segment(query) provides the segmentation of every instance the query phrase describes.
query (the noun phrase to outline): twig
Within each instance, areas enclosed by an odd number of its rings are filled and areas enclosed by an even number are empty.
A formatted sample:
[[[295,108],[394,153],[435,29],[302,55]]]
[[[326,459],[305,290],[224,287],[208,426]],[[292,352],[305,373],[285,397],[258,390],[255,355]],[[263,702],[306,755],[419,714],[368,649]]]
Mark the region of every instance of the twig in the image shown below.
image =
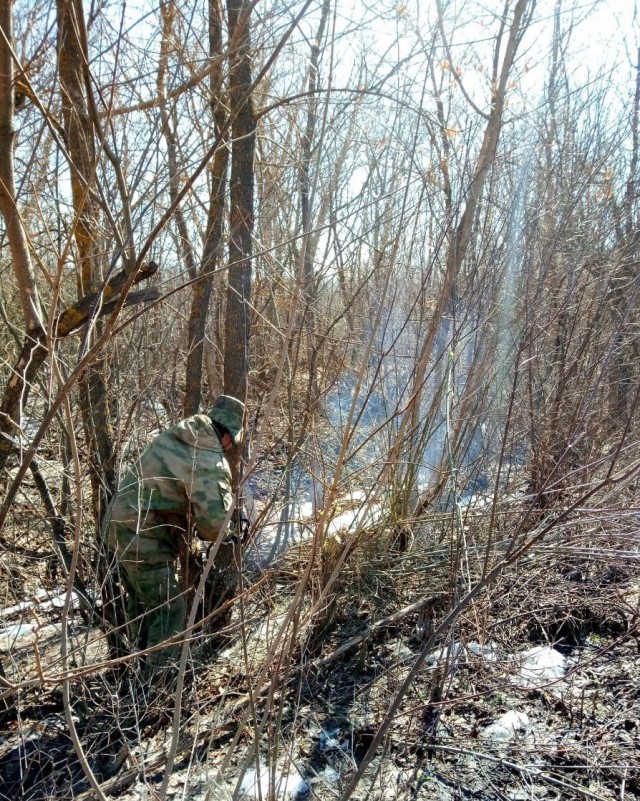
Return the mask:
[[[326,656],[313,661],[304,667],[320,669],[325,667],[338,659],[364,641],[370,638],[377,632],[381,630],[395,625],[404,618],[423,609],[425,607],[434,604],[438,599],[439,595],[435,595],[423,599],[410,605],[375,623],[363,632],[353,637]]]
[[[429,747],[434,751],[437,751],[471,756],[502,765],[517,772],[529,774],[549,783],[575,793],[582,795],[595,801],[608,801],[605,797],[597,794],[575,783],[560,779],[556,777],[543,773],[538,765],[523,765],[498,757],[492,756],[483,752],[436,744]]]

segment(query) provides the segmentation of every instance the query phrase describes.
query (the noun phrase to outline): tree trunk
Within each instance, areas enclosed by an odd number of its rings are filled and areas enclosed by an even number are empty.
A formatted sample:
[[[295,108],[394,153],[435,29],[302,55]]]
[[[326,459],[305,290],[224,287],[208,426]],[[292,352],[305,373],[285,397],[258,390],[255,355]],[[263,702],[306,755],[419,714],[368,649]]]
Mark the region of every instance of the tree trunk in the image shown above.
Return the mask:
[[[75,238],[77,249],[77,293],[80,300],[86,293],[98,291],[101,281],[98,266],[99,221],[100,209],[95,196],[97,158],[95,144],[95,130],[90,114],[87,94],[90,90],[85,81],[84,68],[88,61],[84,12],[80,0],[57,0],[58,18],[58,61],[65,135],[69,156],[75,219]],[[105,357],[101,358],[89,367],[79,383],[84,427],[91,457],[91,477],[94,508],[98,527],[115,488],[114,449],[105,373],[107,369]]]
[[[302,232],[303,268],[303,282],[305,294],[304,314],[307,333],[307,345],[309,380],[308,387],[308,408],[314,410],[318,399],[316,322],[317,286],[314,268],[314,249],[310,242],[312,204],[311,166],[313,143],[316,131],[318,99],[316,95],[318,67],[320,51],[330,7],[330,0],[324,0],[316,39],[312,45],[309,64],[307,120],[302,141],[302,155],[299,176]]]
[[[7,459],[14,448],[15,438],[21,423],[22,410],[27,401],[32,383],[47,355],[46,333],[40,310],[34,274],[25,229],[18,209],[15,186],[14,153],[15,134],[14,125],[14,97],[15,89],[13,56],[12,0],[0,0],[0,209],[4,222],[12,260],[13,269],[19,290],[26,333],[22,349],[6,387],[0,406],[0,471],[4,468]]]
[[[157,80],[159,107],[163,133],[167,147],[168,186],[171,203],[175,205],[174,215],[178,236],[178,247],[184,267],[190,280],[194,280],[197,274],[195,257],[187,224],[182,207],[178,201],[181,176],[178,164],[178,121],[175,114],[175,107],[170,110],[167,105],[166,78],[169,56],[174,35],[173,23],[176,11],[175,0],[160,1],[160,10],[163,24]]]
[[[402,421],[391,461],[396,461],[406,436],[412,437],[419,427],[422,394],[426,379],[428,363],[431,358],[436,337],[440,328],[439,322],[447,309],[454,309],[459,297],[459,278],[472,236],[473,224],[487,177],[495,158],[502,125],[508,79],[522,34],[523,22],[529,0],[518,0],[514,10],[502,65],[498,74],[499,57],[503,33],[506,23],[507,3],[494,51],[493,93],[482,142],[467,195],[464,209],[451,238],[447,253],[442,287],[433,314],[434,323],[430,327],[421,347],[414,378],[411,400]]]
[[[626,288],[633,285],[637,274],[638,248],[639,241],[636,221],[636,212],[638,192],[637,175],[639,158],[640,78],[640,46],[637,51],[635,91],[631,116],[631,155],[622,208],[621,219],[617,227],[621,263],[619,269],[621,274],[612,291],[614,321],[620,330],[616,338],[613,369],[611,408],[611,418],[624,427],[632,405],[634,381],[638,374],[638,321],[636,293],[629,294]]]
[[[207,228],[198,280],[195,284],[189,323],[184,411],[186,416],[199,411],[202,395],[202,378],[204,361],[205,333],[216,269],[221,263],[222,238],[224,217],[228,150],[225,137],[215,154],[211,172],[211,184]],[[214,122],[214,136],[219,137],[227,126],[226,98],[223,92],[223,79],[221,64],[212,69],[210,79],[211,106]],[[209,38],[211,59],[218,59],[222,51],[222,8],[219,0],[209,0]],[[251,154],[251,183],[253,178]]]
[[[251,94],[250,19],[249,4],[241,0],[227,0],[229,39],[238,43],[230,55],[229,88],[230,106],[233,119],[231,129],[232,139],[229,241],[229,276],[225,330],[224,391],[228,394],[233,395],[244,401],[247,394],[249,358],[252,236],[254,221],[253,201],[254,181],[255,118]],[[239,454],[234,461],[239,464]]]

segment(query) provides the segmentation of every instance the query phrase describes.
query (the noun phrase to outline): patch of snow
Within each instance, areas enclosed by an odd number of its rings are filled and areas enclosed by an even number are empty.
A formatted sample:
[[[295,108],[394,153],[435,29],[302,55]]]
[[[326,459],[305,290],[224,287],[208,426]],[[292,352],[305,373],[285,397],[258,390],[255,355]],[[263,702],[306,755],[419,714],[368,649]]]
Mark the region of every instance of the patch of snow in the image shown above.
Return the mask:
[[[416,656],[412,650],[404,643],[400,640],[391,641],[388,646],[390,655],[394,660],[404,661],[408,661]]]
[[[345,499],[346,500],[354,503],[358,502],[363,503],[367,501],[369,494],[363,490],[352,490],[346,494]]]
[[[314,506],[312,501],[293,503],[284,506],[259,528],[244,555],[245,565],[250,568],[258,568],[268,566],[291,546],[308,541],[313,538],[315,529],[314,518]],[[350,533],[362,527],[373,525],[382,518],[383,508],[379,503],[368,506],[366,504],[357,509],[344,511],[329,521],[326,532],[328,537]],[[359,491],[354,491],[346,498],[352,500],[365,500],[360,498]]]
[[[456,642],[450,644],[434,651],[429,654],[426,661],[428,666],[434,668],[441,664],[448,662],[450,666],[457,664],[459,658],[462,652],[463,648],[461,644]]]
[[[485,661],[492,662],[500,661],[501,656],[498,647],[495,643],[490,642],[484,645],[472,641],[466,644],[466,647],[469,653],[477,656],[481,656]]]
[[[325,766],[323,770],[318,774],[316,781],[320,781],[326,784],[337,784],[340,779],[340,774],[333,768],[329,766]]]
[[[40,639],[45,639],[59,634],[62,626],[53,624],[49,625],[43,625],[35,623],[20,623],[5,629],[0,630],[0,652],[8,652],[16,648],[22,648],[30,645]]]
[[[510,710],[499,717],[495,722],[491,724],[480,733],[480,737],[484,739],[496,742],[511,742],[527,733],[530,723],[528,715],[514,710]]]
[[[245,774],[240,789],[240,797],[260,799],[269,798],[270,789],[273,788],[275,798],[282,799],[293,796],[302,795],[308,793],[310,789],[309,785],[295,769],[290,773],[276,769],[275,777],[266,765],[261,765],[259,769],[251,768]]]
[[[291,503],[281,507],[258,529],[244,554],[245,565],[250,569],[263,568],[270,565],[291,546],[308,541],[313,537],[314,528],[311,522],[313,515],[313,505],[311,501],[299,503]]]
[[[461,509],[481,509],[493,502],[493,496],[484,495],[475,493],[462,493],[456,500]]]
[[[318,736],[318,744],[320,751],[340,750],[341,751],[345,750],[345,743],[341,743],[338,737],[340,733],[340,729],[336,729],[326,732],[322,730]]]
[[[383,510],[381,504],[372,504],[374,505],[361,507],[360,509],[346,511],[331,520],[327,528],[327,534],[331,536],[342,532],[346,533],[355,530],[360,527],[372,525],[379,521],[382,516]]]
[[[35,605],[40,603],[42,599],[45,599],[49,597],[49,592],[41,588],[35,592],[33,597],[12,606],[0,609],[0,618],[7,618],[29,610]]]
[[[515,679],[516,683],[525,682],[528,686],[537,687],[564,677],[566,672],[566,658],[557,650],[549,646],[537,646],[516,656],[516,660],[520,665],[519,675]]]
[[[51,596],[49,592],[43,589],[38,589],[32,598],[28,599],[17,604],[0,610],[0,619],[5,619],[30,610],[36,608],[40,612],[50,611],[52,609],[60,609],[64,607],[66,596],[66,592]],[[71,609],[78,609],[80,606],[79,596],[73,591],[71,605]]]
[[[314,505],[312,501],[306,501],[299,504],[293,506],[293,513],[292,515],[304,520],[312,517],[314,513]]]

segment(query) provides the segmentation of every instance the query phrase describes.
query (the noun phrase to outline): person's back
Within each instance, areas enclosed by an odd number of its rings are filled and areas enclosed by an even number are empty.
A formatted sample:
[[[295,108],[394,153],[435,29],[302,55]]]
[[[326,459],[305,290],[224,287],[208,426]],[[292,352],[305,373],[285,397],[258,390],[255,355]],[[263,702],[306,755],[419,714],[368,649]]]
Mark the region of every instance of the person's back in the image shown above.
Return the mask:
[[[224,451],[242,439],[244,403],[229,396],[220,396],[208,414],[198,414],[184,420],[158,435],[145,450],[136,464],[129,469],[122,480],[111,510],[109,533],[109,547],[117,558],[120,578],[127,592],[128,604],[127,612],[131,642],[138,650],[150,647],[183,632],[186,604],[177,573],[178,554],[194,532],[207,541],[216,540],[232,506],[231,473]],[[175,642],[149,655],[148,664],[163,665],[178,654]]]
[[[196,525],[199,536],[206,540],[215,539],[220,529],[220,524],[231,505],[231,475],[221,442],[209,417],[202,413],[184,420],[159,434],[145,450],[136,464],[128,470],[121,482],[111,513],[112,524],[140,531],[163,525],[165,516],[183,515],[187,523]]]

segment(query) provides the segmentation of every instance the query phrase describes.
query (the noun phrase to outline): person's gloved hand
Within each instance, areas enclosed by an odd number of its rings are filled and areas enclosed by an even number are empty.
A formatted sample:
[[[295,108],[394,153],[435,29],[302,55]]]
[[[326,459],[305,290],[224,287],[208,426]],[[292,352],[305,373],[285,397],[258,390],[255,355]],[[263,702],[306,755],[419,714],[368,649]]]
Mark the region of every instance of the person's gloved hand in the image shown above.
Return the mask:
[[[248,536],[250,528],[250,521],[244,512],[244,510],[236,508],[232,515],[231,521],[235,534],[243,540]]]

